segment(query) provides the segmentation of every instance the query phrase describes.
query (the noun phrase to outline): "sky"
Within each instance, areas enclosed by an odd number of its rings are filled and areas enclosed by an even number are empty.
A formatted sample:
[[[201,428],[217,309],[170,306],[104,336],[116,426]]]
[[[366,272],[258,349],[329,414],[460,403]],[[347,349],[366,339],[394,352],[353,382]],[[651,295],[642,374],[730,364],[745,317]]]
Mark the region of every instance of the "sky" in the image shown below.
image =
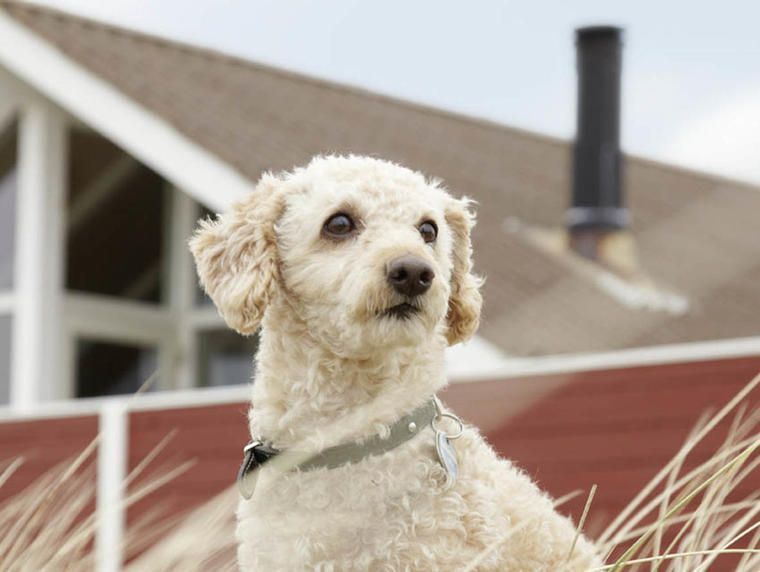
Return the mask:
[[[572,138],[575,131],[575,98],[576,84],[574,28],[599,23],[625,28],[622,122],[622,146],[629,153],[760,184],[760,2],[752,0],[591,1],[420,0],[36,0],[41,3],[108,22],[207,47],[271,65],[559,137]]]

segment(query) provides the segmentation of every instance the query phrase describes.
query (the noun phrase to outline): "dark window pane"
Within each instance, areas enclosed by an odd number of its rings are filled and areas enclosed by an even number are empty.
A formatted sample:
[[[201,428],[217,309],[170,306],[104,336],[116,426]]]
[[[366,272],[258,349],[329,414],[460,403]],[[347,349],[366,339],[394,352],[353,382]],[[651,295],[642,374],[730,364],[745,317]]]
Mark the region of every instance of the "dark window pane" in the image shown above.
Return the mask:
[[[157,351],[152,348],[125,345],[99,341],[79,340],[77,344],[77,397],[86,397],[134,393],[155,372],[157,365]]]
[[[201,332],[199,336],[199,365],[198,372],[200,386],[215,386],[243,384],[251,382],[253,371],[254,355],[258,346],[258,336],[253,336],[248,338],[241,336],[230,330],[214,330]]]
[[[69,187],[67,221],[67,271],[66,284],[68,289],[148,302],[159,302],[161,298],[164,200],[165,186],[163,179],[109,142],[96,134],[73,130],[70,136]]]
[[[0,404],[8,404],[10,395],[10,373],[12,322],[10,315],[0,315]]]
[[[198,306],[206,306],[214,304],[208,296],[203,290],[198,280],[196,278],[196,287],[195,304]],[[200,208],[200,213],[199,220],[212,219],[216,218],[216,214],[205,206],[201,205]]]
[[[16,166],[17,124],[15,120],[0,136],[0,290],[7,290],[13,287],[13,272],[15,240],[16,183],[17,173]]]

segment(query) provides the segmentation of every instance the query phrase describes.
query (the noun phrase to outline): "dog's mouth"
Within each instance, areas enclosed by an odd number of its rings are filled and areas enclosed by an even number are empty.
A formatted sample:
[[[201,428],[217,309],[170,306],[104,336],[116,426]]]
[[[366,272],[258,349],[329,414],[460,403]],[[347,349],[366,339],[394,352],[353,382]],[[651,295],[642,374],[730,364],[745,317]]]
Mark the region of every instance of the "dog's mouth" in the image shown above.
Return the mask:
[[[406,302],[387,308],[381,315],[403,320],[408,319],[419,312],[420,308],[408,302]]]

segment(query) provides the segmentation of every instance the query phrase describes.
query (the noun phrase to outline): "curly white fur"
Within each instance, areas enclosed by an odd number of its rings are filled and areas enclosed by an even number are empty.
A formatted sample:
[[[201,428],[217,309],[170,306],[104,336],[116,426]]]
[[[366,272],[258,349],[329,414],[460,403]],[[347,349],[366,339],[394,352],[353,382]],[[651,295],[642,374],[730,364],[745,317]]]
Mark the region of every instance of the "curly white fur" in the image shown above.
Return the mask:
[[[477,327],[480,308],[479,279],[471,273],[470,231],[474,221],[468,199],[453,199],[441,185],[403,167],[377,159],[351,156],[315,158],[308,166],[280,176],[265,175],[254,193],[215,220],[203,223],[191,243],[202,284],[230,326],[247,335],[262,326],[250,420],[251,434],[283,449],[316,450],[333,444],[386,433],[393,422],[425,401],[445,384],[443,353],[447,345],[468,339]],[[572,522],[554,511],[552,501],[509,461],[498,457],[473,426],[461,438],[453,442],[459,458],[460,476],[452,488],[445,488],[445,474],[436,457],[430,428],[388,453],[338,468],[284,473],[273,467],[262,468],[254,497],[240,502],[238,513],[239,562],[243,570],[461,570],[480,557],[476,570],[521,571],[586,570],[600,563],[590,543],[582,536],[567,563],[575,532]],[[384,310],[405,300],[387,284],[386,265],[394,258],[408,253],[425,261],[436,273],[431,287],[420,299],[420,312],[405,320],[382,315]],[[332,241],[321,233],[324,221],[337,212],[349,213],[357,222],[357,232],[348,240]],[[427,245],[416,228],[425,220],[434,220],[439,230],[436,242]]]

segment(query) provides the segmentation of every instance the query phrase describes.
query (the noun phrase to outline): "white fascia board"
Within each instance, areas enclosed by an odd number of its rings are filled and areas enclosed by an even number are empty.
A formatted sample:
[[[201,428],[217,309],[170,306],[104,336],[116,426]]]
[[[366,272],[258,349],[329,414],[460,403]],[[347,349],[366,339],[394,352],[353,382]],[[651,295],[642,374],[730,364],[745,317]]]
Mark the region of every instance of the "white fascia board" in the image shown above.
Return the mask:
[[[505,358],[502,364],[488,370],[484,369],[474,372],[458,372],[449,376],[451,383],[462,383],[495,380],[504,380],[528,376],[550,375],[638,367],[652,365],[662,365],[747,357],[760,357],[760,337],[752,337],[636,348],[604,352],[545,356],[530,358]]]
[[[179,132],[162,118],[140,105],[110,84],[63,54],[48,43],[8,15],[0,7],[0,65],[80,120],[101,133],[182,190],[212,209],[223,211],[233,202],[254,189],[254,183],[225,162]]]

